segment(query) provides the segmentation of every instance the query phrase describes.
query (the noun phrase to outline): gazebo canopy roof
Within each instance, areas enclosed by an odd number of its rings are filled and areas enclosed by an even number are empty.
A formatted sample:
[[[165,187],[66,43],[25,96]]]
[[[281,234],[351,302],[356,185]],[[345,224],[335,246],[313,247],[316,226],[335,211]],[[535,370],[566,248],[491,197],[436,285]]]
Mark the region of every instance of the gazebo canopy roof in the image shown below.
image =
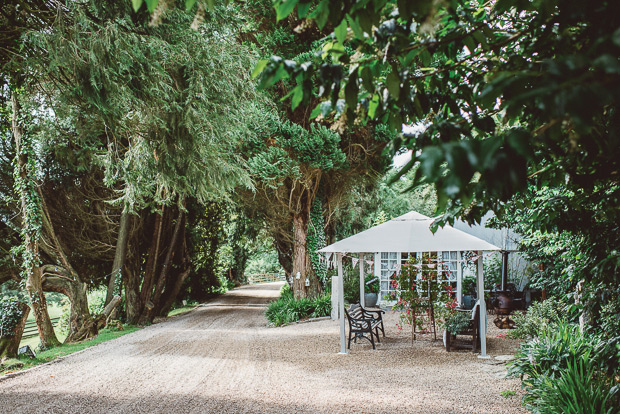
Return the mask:
[[[474,236],[447,225],[439,229],[433,234],[430,229],[433,219],[416,212],[412,211],[403,215],[335,243],[318,251],[324,253],[363,253],[386,252],[422,252],[445,251],[496,251],[500,248]]]

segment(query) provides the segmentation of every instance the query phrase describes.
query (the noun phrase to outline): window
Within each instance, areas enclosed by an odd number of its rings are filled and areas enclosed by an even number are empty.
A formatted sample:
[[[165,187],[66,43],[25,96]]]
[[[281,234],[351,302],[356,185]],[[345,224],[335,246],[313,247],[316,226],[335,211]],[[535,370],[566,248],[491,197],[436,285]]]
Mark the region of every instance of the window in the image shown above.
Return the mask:
[[[390,277],[397,271],[398,256],[398,252],[381,252],[380,257],[380,297],[382,298],[394,291],[393,286],[392,288]]]
[[[441,262],[442,270],[442,274],[440,280],[452,282],[456,282],[457,280],[459,265],[459,256],[458,252],[454,251],[448,252],[442,252],[442,258]]]

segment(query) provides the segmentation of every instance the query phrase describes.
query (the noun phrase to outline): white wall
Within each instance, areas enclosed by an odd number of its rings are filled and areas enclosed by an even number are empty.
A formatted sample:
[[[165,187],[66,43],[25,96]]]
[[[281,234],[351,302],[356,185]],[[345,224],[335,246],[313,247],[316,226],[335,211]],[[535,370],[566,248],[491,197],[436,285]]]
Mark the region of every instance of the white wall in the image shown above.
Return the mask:
[[[453,227],[493,244],[504,250],[518,250],[519,246],[519,240],[523,237],[508,228],[500,229],[489,228],[485,226],[489,219],[493,217],[493,213],[489,212],[484,216],[479,225],[472,226],[462,221],[455,221]],[[528,261],[518,252],[511,252],[509,255],[508,272],[508,280],[513,281],[517,275],[530,274],[533,270],[532,264]],[[527,278],[514,281],[518,282],[517,289],[521,290],[527,282]]]

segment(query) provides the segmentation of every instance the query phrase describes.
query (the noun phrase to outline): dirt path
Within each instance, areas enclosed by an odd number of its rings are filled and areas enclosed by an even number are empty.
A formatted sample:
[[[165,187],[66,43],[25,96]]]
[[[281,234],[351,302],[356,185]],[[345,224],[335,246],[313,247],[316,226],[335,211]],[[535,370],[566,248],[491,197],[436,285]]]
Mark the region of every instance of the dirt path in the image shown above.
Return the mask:
[[[280,283],[239,288],[215,301],[200,307],[190,313],[99,345],[57,363],[35,369],[22,375],[0,381],[0,413],[270,413],[383,413],[522,413],[518,396],[506,398],[499,394],[505,390],[519,390],[519,381],[497,378],[501,367],[484,363],[470,353],[446,353],[439,344],[419,341],[412,347],[407,334],[394,328],[395,315],[388,315],[387,338],[374,352],[368,345],[353,345],[349,356],[338,355],[338,323],[330,320],[267,329],[264,314],[266,302],[277,296]],[[489,349],[492,355],[494,341],[490,340]]]

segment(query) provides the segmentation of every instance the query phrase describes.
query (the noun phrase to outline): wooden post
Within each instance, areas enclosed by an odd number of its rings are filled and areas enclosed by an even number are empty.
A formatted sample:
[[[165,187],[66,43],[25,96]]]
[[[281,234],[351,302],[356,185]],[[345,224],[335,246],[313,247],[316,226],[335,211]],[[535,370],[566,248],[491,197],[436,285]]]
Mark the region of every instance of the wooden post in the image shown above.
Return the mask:
[[[347,354],[346,345],[345,331],[344,308],[344,295],[343,276],[342,253],[337,253],[337,265],[338,269],[339,285],[339,306],[340,328],[340,354]]]
[[[363,253],[359,253],[359,257],[360,277],[360,303],[362,307],[366,307],[365,300],[365,283],[364,262],[364,255]]]
[[[482,250],[477,252],[478,257],[477,262],[477,292],[478,298],[480,305],[479,312],[480,310],[480,330],[479,328],[481,354],[480,352],[479,358],[489,358],[486,352],[486,326],[487,320],[486,316],[487,312],[485,299],[484,294],[484,287],[483,264],[483,254]]]

